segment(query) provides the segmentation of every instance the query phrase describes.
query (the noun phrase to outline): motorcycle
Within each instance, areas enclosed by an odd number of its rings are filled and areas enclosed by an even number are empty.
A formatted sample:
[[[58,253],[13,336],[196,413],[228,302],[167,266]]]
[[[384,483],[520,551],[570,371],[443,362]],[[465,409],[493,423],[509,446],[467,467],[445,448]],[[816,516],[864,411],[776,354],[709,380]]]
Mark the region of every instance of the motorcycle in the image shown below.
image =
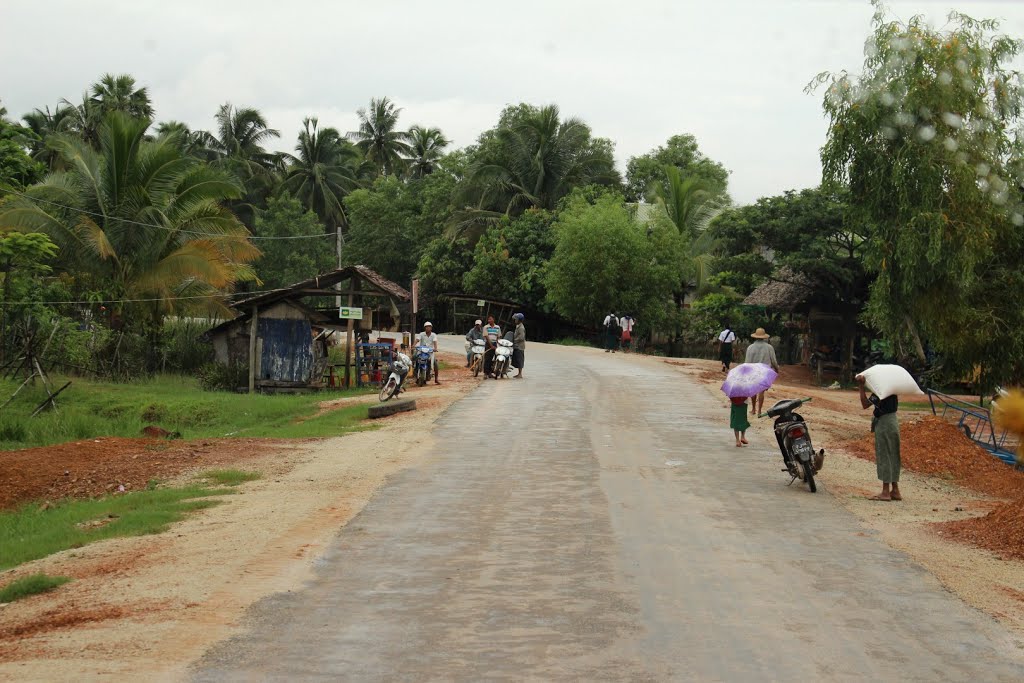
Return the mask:
[[[415,374],[417,386],[423,386],[430,380],[432,369],[432,355],[433,351],[432,347],[424,345],[420,345],[415,348]]]
[[[484,358],[486,351],[486,343],[484,339],[473,340],[471,349],[472,355],[471,367],[472,367],[474,377],[478,376],[484,364]]]
[[[385,402],[402,391],[402,384],[411,366],[411,361],[408,356],[400,352],[392,362],[389,369],[389,375],[382,383],[379,395],[379,401]]]
[[[807,484],[811,493],[816,492],[817,488],[814,477],[822,468],[825,455],[824,448],[815,455],[807,425],[803,418],[796,410],[813,399],[788,399],[779,401],[760,417],[775,418],[774,431],[786,466],[782,471],[787,472],[792,478],[789,484],[798,479]]]
[[[500,379],[504,377],[509,373],[511,366],[511,360],[513,349],[513,342],[506,339],[499,339],[495,348],[492,363],[492,372],[495,379]]]

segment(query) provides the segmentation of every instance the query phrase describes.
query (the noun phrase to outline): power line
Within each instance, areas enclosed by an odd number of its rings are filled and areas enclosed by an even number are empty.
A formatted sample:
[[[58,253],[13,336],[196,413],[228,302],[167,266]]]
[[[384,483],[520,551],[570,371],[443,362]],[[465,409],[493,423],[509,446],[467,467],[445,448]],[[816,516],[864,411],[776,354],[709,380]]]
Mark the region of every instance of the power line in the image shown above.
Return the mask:
[[[34,197],[12,189],[7,191],[11,194],[25,198],[33,202],[46,204],[71,211],[99,218],[119,221],[127,224],[158,229],[207,238],[218,236],[214,234],[185,230],[178,230],[160,225],[136,221],[129,219],[108,217],[102,214],[78,208],[49,200]],[[327,237],[335,238],[334,233],[323,233],[315,235],[280,236],[265,236],[247,235],[248,239],[255,241],[293,240],[298,239],[307,239]]]

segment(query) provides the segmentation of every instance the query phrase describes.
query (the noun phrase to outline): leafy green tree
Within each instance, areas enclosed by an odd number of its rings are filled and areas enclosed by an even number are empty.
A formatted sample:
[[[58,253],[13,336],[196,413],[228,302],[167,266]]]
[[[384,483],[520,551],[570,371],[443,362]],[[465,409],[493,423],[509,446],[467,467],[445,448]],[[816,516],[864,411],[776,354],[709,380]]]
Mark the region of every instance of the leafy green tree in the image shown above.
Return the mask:
[[[463,185],[462,204],[472,207],[459,215],[455,228],[457,234],[466,231],[478,235],[481,228],[505,215],[516,216],[531,207],[552,211],[574,188],[594,184],[616,187],[621,181],[614,165],[612,143],[605,139],[593,137],[590,127],[578,118],[562,119],[558,107],[554,105],[539,107],[521,104],[505,109],[496,128],[484,133],[471,153],[469,176]]]
[[[762,279],[789,281],[795,276],[811,283],[813,300],[824,308],[840,315],[844,323],[842,352],[843,372],[848,380],[852,379],[852,355],[858,320],[864,310],[872,277],[865,267],[864,259],[867,246],[867,234],[851,220],[848,192],[815,188],[759,199],[754,205],[725,211],[712,225],[726,255],[715,265],[735,276],[741,272],[749,276],[747,291],[753,288],[753,282]]]
[[[678,284],[683,266],[683,240],[675,226],[656,215],[645,224],[636,220],[619,195],[609,193],[598,197],[593,204],[581,195],[575,195],[566,201],[554,225],[555,251],[547,266],[545,280],[549,302],[560,315],[582,324],[598,325],[609,310],[632,313],[648,331],[663,325],[671,316],[671,296]]]
[[[923,361],[925,342],[932,344],[950,367],[962,371],[980,363],[994,382],[1020,375],[1020,358],[1024,357],[1024,315],[1018,302],[1009,303],[1008,288],[1019,284],[1021,230],[1024,220],[1019,187],[1023,160],[1020,135],[1022,90],[1018,74],[1007,69],[1024,47],[1022,42],[999,34],[997,21],[978,21],[953,11],[945,28],[933,29],[920,16],[903,23],[888,18],[881,3],[877,3],[872,35],[867,40],[862,74],[822,74],[809,87],[825,85],[824,109],[829,121],[828,137],[821,153],[825,183],[850,187],[852,225],[869,236],[866,252],[868,267],[878,274],[870,293],[869,319],[891,339],[909,344]]]
[[[451,239],[445,236],[433,238],[426,246],[418,262],[417,273],[421,286],[421,305],[425,307],[439,294],[451,292],[461,292],[464,275],[473,257],[473,248],[466,238]]]
[[[255,264],[256,272],[265,288],[278,288],[308,279],[317,274],[331,270],[335,263],[331,245],[326,240],[323,226],[314,212],[307,209],[296,199],[286,195],[270,198],[266,209],[258,212],[255,222],[255,233],[262,237],[294,238],[307,237],[307,239],[264,240],[261,244],[263,255]]]
[[[501,221],[489,227],[475,246],[472,266],[463,279],[464,291],[519,302],[537,309],[544,308],[546,296],[544,281],[545,268],[554,251],[555,239],[551,227],[555,217],[553,213],[540,209],[530,209],[515,218],[503,217]]]
[[[49,170],[58,170],[59,155],[52,148],[48,147],[46,141],[51,134],[69,130],[73,110],[71,106],[58,105],[52,113],[48,106],[44,109],[36,109],[23,116],[23,120],[28,128],[33,132],[34,136],[29,145],[29,150],[32,158],[41,163]]]
[[[0,199],[5,195],[5,188],[19,191],[41,178],[44,170],[41,164],[33,160],[27,152],[36,137],[31,130],[10,121],[6,116],[6,109],[0,106]]]
[[[410,146],[406,141],[408,134],[398,129],[398,121],[401,109],[396,107],[386,96],[380,99],[372,98],[369,109],[360,108],[357,112],[360,121],[359,130],[349,135],[354,140],[357,147],[363,154],[368,162],[372,164],[380,175],[397,174],[405,167],[405,158],[410,152]]]
[[[343,201],[347,194],[360,186],[360,178],[363,173],[361,157],[357,149],[347,142],[335,128],[330,127],[319,129],[317,117],[304,119],[304,129],[300,132],[296,149],[297,155],[284,154],[287,167],[281,189],[295,197],[308,209],[316,213],[326,230],[336,235],[336,251],[339,259],[343,243],[343,228],[347,223]]]
[[[722,199],[722,204],[729,204],[727,192],[728,172],[722,164],[707,157],[700,151],[696,138],[691,134],[673,135],[665,144],[646,154],[630,158],[627,164],[626,179],[626,198],[630,201],[641,202],[646,201],[651,197],[657,186],[665,184],[666,176],[663,169],[666,165],[678,168],[682,179],[699,179],[710,193]]]
[[[40,289],[34,277],[51,271],[48,262],[57,254],[57,247],[44,233],[0,232],[0,273],[3,279],[2,289],[3,307],[0,313],[0,361],[6,360],[7,356],[9,323],[24,315],[24,309],[21,305],[10,311],[9,301],[17,301],[23,304],[30,296],[32,291]]]
[[[420,256],[428,241],[440,233],[427,231],[420,220],[422,203],[413,189],[394,176],[385,176],[377,179],[371,188],[356,190],[347,196],[345,201],[349,218],[349,231],[344,258],[347,263],[366,265],[388,278],[407,286],[411,280]]]
[[[81,281],[80,288],[102,293],[103,300],[116,300],[115,311],[125,323],[137,323],[156,336],[166,313],[194,310],[224,310],[217,297],[238,282],[254,278],[250,264],[260,253],[248,240],[248,232],[222,204],[242,191],[234,180],[196,160],[183,156],[173,135],[147,140],[148,121],[113,111],[98,129],[98,151],[76,135],[56,134],[49,139],[69,171],[50,174],[43,182],[28,189],[29,199],[10,200],[0,211],[0,226],[44,233],[60,248],[60,269]]]
[[[438,128],[426,128],[419,126],[413,126],[408,131],[407,138],[410,150],[410,157],[407,162],[408,175],[413,178],[420,178],[433,173],[444,153],[444,149],[451,143]]]

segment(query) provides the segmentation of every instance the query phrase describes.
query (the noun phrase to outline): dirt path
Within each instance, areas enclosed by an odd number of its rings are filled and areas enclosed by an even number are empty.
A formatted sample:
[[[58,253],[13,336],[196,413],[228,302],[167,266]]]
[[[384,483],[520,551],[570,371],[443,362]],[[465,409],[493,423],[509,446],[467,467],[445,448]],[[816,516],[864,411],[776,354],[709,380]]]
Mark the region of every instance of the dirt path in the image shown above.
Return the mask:
[[[441,385],[409,390],[408,397],[417,399],[418,410],[384,419],[382,428],[331,439],[275,443],[271,452],[243,460],[224,458],[222,462],[263,473],[262,479],[242,486],[237,495],[225,497],[222,505],[194,514],[165,533],[152,537],[115,539],[60,553],[0,574],[0,584],[33,572],[72,576],[75,581],[49,594],[37,596],[0,608],[0,680],[14,681],[180,679],[186,664],[214,642],[234,634],[247,606],[271,593],[296,589],[310,576],[315,560],[338,530],[357,514],[389,477],[423,458],[431,448],[430,425],[455,401],[478,382],[457,369],[448,372]]]
[[[956,484],[944,477],[916,474],[905,469],[900,479],[905,500],[899,504],[886,504],[866,500],[878,490],[874,463],[854,456],[842,447],[844,443],[869,433],[870,411],[861,410],[856,392],[812,388],[803,381],[787,381],[787,377],[803,380],[805,374],[787,367],[766,400],[809,395],[815,399],[801,410],[809,425],[816,445],[826,447],[828,455],[820,478],[828,492],[891,546],[904,552],[918,562],[967,603],[995,617],[1024,641],[1024,561],[1005,559],[994,553],[955,541],[942,535],[939,523],[976,517],[991,510],[1001,499]],[[702,382],[710,395],[724,406],[725,401],[719,389],[722,379],[719,364],[711,361],[669,361],[679,371]],[[753,420],[752,433],[759,442],[774,440],[769,420]],[[901,423],[920,418],[931,413],[902,411]],[[1013,478],[1013,471],[999,464],[1007,479]]]

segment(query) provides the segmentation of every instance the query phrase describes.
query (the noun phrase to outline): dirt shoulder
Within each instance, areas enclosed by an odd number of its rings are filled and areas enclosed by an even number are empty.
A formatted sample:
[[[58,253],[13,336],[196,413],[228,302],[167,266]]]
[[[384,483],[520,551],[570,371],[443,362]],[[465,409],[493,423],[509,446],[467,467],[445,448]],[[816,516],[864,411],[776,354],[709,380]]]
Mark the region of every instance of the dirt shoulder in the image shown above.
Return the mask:
[[[312,565],[333,536],[359,512],[391,475],[418,462],[429,450],[431,425],[442,413],[479,382],[463,371],[457,355],[441,354],[453,367],[442,374],[442,385],[411,389],[405,397],[417,399],[417,410],[382,419],[380,429],[320,440],[231,442],[187,457],[201,461],[170,480],[184,482],[209,465],[224,465],[262,472],[262,479],[240,486],[236,495],[225,496],[221,505],[192,514],[165,533],[149,537],[112,539],[61,553],[0,573],[0,584],[36,572],[74,577],[74,581],[52,592],[0,607],[0,681],[181,679],[188,664],[212,643],[235,634],[246,607],[270,593],[298,589],[311,574]],[[128,462],[135,463],[149,455],[131,452],[132,444],[126,444]]]
[[[824,447],[828,453],[820,479],[824,490],[860,519],[866,528],[919,563],[967,603],[990,614],[1010,629],[1024,648],[1024,560],[1012,558],[1012,553],[989,551],[963,541],[964,534],[954,537],[949,528],[962,520],[978,519],[1006,501],[1024,499],[1024,477],[982,451],[975,453],[976,448],[952,427],[949,433],[934,425],[929,411],[902,410],[900,414],[904,450],[914,450],[905,461],[900,483],[905,501],[886,503],[867,500],[879,490],[872,450],[866,448],[865,436],[870,434],[870,411],[862,410],[856,392],[812,387],[807,372],[787,366],[765,400],[767,404],[782,398],[811,396],[814,400],[800,410],[807,420],[816,447]],[[723,378],[720,365],[713,361],[673,360],[666,363],[705,384],[709,394],[727,410],[728,403],[719,389]],[[772,457],[779,458],[769,419],[754,419],[747,438],[756,446],[767,444]],[[962,463],[981,457],[986,458],[979,467],[964,468]],[[920,471],[907,471],[911,465]]]

